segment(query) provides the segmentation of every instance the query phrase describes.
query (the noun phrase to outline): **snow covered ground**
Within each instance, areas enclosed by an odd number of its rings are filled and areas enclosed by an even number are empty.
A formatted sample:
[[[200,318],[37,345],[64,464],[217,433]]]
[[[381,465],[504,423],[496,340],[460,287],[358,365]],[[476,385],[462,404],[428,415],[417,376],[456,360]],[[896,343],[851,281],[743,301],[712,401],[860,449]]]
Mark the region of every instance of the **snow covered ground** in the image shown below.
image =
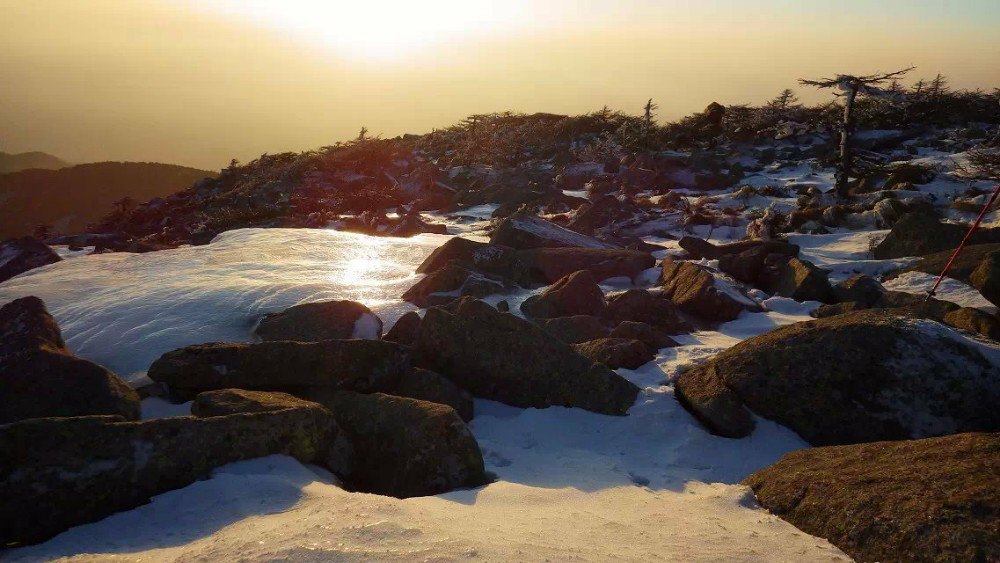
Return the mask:
[[[737,483],[749,474],[806,445],[796,434],[764,419],[751,437],[738,441],[710,435],[675,401],[670,381],[680,366],[707,358],[739,341],[787,323],[805,320],[814,306],[776,297],[764,301],[765,313],[748,313],[716,330],[680,336],[681,347],[666,350],[639,370],[618,370],[644,390],[628,417],[612,417],[566,408],[520,409],[480,400],[472,427],[496,482],[478,489],[404,500],[343,491],[327,473],[279,455],[220,467],[210,479],[156,497],[150,504],[66,532],[45,543],[0,554],[0,558],[21,561],[58,558],[203,561],[234,560],[358,561],[367,560],[542,560],[825,561],[849,559],[826,541],[808,535],[757,507],[749,490]],[[335,298],[357,299],[373,308],[389,326],[410,306],[397,298],[414,280],[413,269],[446,238],[427,234],[410,239],[384,239],[325,230],[249,229],[225,233],[210,245],[140,255],[110,254],[73,258],[0,284],[0,303],[29,293],[42,297],[60,322],[72,350],[140,383],[146,367],[164,351],[196,342],[248,340],[259,316],[301,302]],[[143,405],[144,417],[183,415],[188,408],[149,398]],[[509,298],[514,310],[526,293]]]

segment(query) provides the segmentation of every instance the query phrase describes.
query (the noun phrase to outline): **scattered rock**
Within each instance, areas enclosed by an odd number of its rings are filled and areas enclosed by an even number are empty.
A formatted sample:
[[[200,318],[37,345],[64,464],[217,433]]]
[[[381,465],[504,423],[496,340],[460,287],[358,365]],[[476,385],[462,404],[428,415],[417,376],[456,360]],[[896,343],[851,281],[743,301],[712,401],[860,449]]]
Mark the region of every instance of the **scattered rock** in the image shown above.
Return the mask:
[[[849,302],[857,302],[866,308],[872,306],[885,296],[886,291],[882,284],[869,276],[862,274],[857,274],[841,282],[832,288],[832,297],[834,301],[838,303]]]
[[[636,340],[640,341],[646,345],[648,349],[654,353],[663,348],[679,346],[678,343],[660,330],[644,322],[622,321],[608,336],[615,339],[623,339]]]
[[[994,431],[1000,429],[1000,413],[994,408],[1000,398],[1000,369],[994,362],[1000,350],[968,340],[936,322],[915,318],[905,311],[867,310],[789,325],[742,342],[681,374],[676,383],[678,397],[711,431],[727,437],[746,437],[754,426],[747,409],[793,429],[814,446],[925,437],[968,431]]]
[[[799,450],[786,455],[780,461],[749,476],[743,483],[752,488],[762,506],[809,534],[825,538],[858,561],[902,562],[907,561],[1000,561],[1000,545],[998,541],[997,516],[1000,512],[1000,488],[996,485],[1000,472],[1000,435],[974,433],[910,441],[873,443]]]
[[[539,319],[535,321],[546,333],[568,344],[575,344],[608,336],[608,329],[598,317],[583,315],[545,319]]]
[[[655,355],[644,342],[632,339],[614,338],[602,338],[573,345],[574,349],[582,355],[596,362],[602,363],[612,369],[624,368],[629,369],[636,369],[653,359]]]
[[[341,475],[350,470],[352,452],[329,411],[313,404],[308,407],[297,406],[277,411],[202,418],[175,417],[129,422],[117,416],[95,416],[33,419],[0,426],[0,496],[0,545],[6,546],[41,542],[71,527],[99,520],[112,514],[146,504],[153,496],[188,485],[209,475],[213,468],[236,461],[277,454],[292,456],[304,463],[318,463]]]
[[[119,415],[128,420],[138,419],[140,411],[139,396],[121,378],[100,365],[75,356],[66,348],[57,323],[47,311],[43,302],[36,297],[23,297],[0,307],[0,424],[31,418],[45,417],[97,415]]]
[[[474,414],[474,404],[472,396],[449,379],[435,372],[419,368],[414,368],[401,377],[397,385],[391,390],[391,394],[414,399],[447,405],[453,408],[465,422],[472,419]]]
[[[880,260],[913,256],[920,256],[954,249],[964,238],[968,230],[968,225],[945,223],[926,213],[909,213],[898,220],[886,238],[873,249],[873,257]],[[979,228],[970,239],[968,243],[973,245],[1000,242],[1000,228]]]
[[[634,278],[644,271],[655,266],[655,260],[651,254],[639,251],[615,249],[579,248],[541,248],[519,252],[519,257],[527,265],[532,281],[544,284],[550,284],[571,273],[581,270],[590,271],[598,281],[613,277],[625,277]]]
[[[330,340],[321,342],[212,343],[190,346],[166,353],[153,363],[147,374],[153,381],[164,383],[179,394],[231,388],[296,392],[299,388],[315,386],[369,392],[394,388],[400,377],[409,369],[407,353],[398,345],[391,342],[367,340]]]
[[[787,297],[800,301],[812,301],[829,302],[832,298],[833,291],[828,280],[828,272],[815,266],[810,262],[793,257],[771,254],[764,260],[764,268],[760,275],[766,291],[780,296]]]
[[[256,335],[265,341],[278,341],[282,340],[312,342],[327,340],[359,338],[364,339],[381,339],[383,325],[381,320],[364,305],[356,302],[343,300],[308,303],[294,306],[281,312],[265,315],[255,331]]]
[[[755,248],[765,248],[767,254],[775,253],[791,256],[798,256],[799,246],[780,240],[744,240],[720,245],[716,245],[698,237],[685,236],[679,241],[679,245],[694,259],[720,259],[722,256],[736,254]]]
[[[584,270],[569,274],[544,290],[540,294],[531,296],[520,305],[520,309],[525,315],[535,318],[551,318],[578,315],[599,315],[603,309],[605,304],[604,295],[593,275],[588,271]]]
[[[568,229],[529,213],[517,213],[505,219],[499,224],[493,232],[490,240],[491,244],[511,247],[516,249],[553,248],[559,248],[568,247],[573,248],[614,249],[618,247],[594,238]]]
[[[444,304],[454,300],[461,296],[484,297],[492,294],[508,292],[513,286],[509,281],[498,277],[468,269],[456,261],[452,261],[443,268],[433,271],[420,280],[402,295],[402,299],[420,307],[425,307]]]
[[[534,324],[509,314],[500,313],[485,303],[468,298],[463,298],[444,308],[430,308],[424,318],[414,351],[416,363],[445,375],[475,396],[499,401],[518,407],[539,407],[558,406],[577,407],[605,414],[624,415],[634,402],[639,389],[605,367],[578,354],[568,345],[550,336]]]
[[[632,203],[624,202],[614,195],[607,195],[592,202],[585,203],[578,211],[572,222],[567,226],[574,231],[593,235],[597,230],[612,227],[616,224],[625,222],[647,214],[643,209]]]
[[[709,320],[726,322],[736,319],[743,310],[759,310],[759,305],[724,280],[718,278],[706,269],[693,263],[675,261],[668,258],[663,261],[661,281],[666,296],[684,312]]]
[[[974,287],[988,300],[995,305],[1000,306],[1000,251],[995,251],[986,255],[979,265],[969,276],[969,282]]]
[[[610,295],[607,300],[607,305],[602,316],[612,327],[628,321],[645,323],[659,328],[670,334],[677,334],[690,331],[690,327],[680,316],[675,304],[660,293],[641,289],[632,289]]]
[[[517,252],[509,247],[482,243],[458,237],[454,237],[433,251],[421,264],[417,269],[416,273],[428,273],[443,269],[451,262],[455,261],[464,268],[510,279],[520,285],[528,285],[530,281],[526,266],[520,262]]]
[[[420,330],[421,318],[418,313],[412,311],[406,313],[400,317],[390,330],[384,335],[383,340],[389,341],[408,346],[414,343]]]
[[[21,237],[7,240],[0,242],[0,283],[30,270],[61,261],[60,257],[50,248],[40,241],[32,237]]]
[[[346,391],[326,389],[315,391],[310,397],[329,409],[350,440],[355,450],[355,462],[352,471],[345,476],[345,484],[352,489],[403,498],[438,494],[460,487],[473,487],[487,483],[482,455],[474,437],[455,410],[446,405],[379,393],[364,395]]]

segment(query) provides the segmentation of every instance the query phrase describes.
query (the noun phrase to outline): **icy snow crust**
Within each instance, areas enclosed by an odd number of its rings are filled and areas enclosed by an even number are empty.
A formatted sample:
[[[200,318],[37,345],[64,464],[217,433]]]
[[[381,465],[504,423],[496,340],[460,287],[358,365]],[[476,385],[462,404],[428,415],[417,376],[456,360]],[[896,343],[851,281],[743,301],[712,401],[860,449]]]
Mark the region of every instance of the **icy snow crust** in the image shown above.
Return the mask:
[[[134,384],[142,381],[150,364],[166,351],[193,344],[216,341],[249,341],[261,316],[301,303],[332,299],[351,299],[367,304],[384,322],[387,330],[411,306],[398,297],[416,281],[415,266],[450,237],[426,234],[408,239],[382,238],[330,230],[302,229],[244,229],[222,233],[209,245],[142,254],[110,253],[71,259],[55,264],[55,268],[37,269],[0,284],[0,304],[29,294],[42,298],[59,323],[71,351],[106,366]],[[355,329],[367,333],[375,330],[363,325]]]
[[[813,305],[775,297],[761,302],[766,312],[746,314],[714,331],[677,336],[681,346],[663,350],[655,360],[636,370],[618,371],[644,389],[628,417],[611,417],[568,408],[520,409],[480,400],[471,427],[497,481],[479,489],[405,500],[343,491],[329,474],[280,455],[219,467],[210,479],[156,497],[152,503],[64,533],[45,543],[4,553],[11,560],[74,558],[206,561],[230,560],[363,561],[656,560],[710,561],[849,560],[841,551],[758,508],[749,489],[737,484],[750,473],[807,444],[792,431],[764,419],[748,439],[732,440],[709,435],[676,401],[670,381],[680,366],[707,358],[741,340],[791,322],[806,320]],[[359,300],[373,309],[389,328],[410,306],[397,298],[417,279],[411,272],[446,236],[424,235],[408,239],[378,238],[326,230],[248,229],[224,233],[209,245],[147,254],[105,254],[74,258],[0,284],[0,303],[29,293],[42,297],[61,324],[72,350],[140,383],[145,370],[161,353],[188,344],[210,341],[247,341],[261,315],[299,303],[334,298]],[[185,415],[190,405],[172,405],[153,397],[143,402],[143,418]],[[509,299],[513,312],[530,291],[488,299]],[[615,279],[604,282],[620,290],[630,286],[629,280]],[[639,276],[650,285],[655,277]]]

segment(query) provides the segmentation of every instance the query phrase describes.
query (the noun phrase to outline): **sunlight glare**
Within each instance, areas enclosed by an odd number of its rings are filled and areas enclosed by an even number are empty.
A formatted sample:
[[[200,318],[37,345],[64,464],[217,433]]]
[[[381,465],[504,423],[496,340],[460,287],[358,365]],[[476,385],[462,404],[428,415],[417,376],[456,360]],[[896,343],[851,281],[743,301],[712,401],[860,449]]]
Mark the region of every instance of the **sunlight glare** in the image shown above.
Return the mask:
[[[229,12],[247,16],[266,26],[275,28],[352,56],[371,58],[405,58],[418,51],[466,38],[495,34],[517,23],[526,23],[530,4],[525,0],[426,0],[422,2],[403,0],[332,1],[314,0],[286,0],[279,2],[271,0],[215,0],[215,5]]]

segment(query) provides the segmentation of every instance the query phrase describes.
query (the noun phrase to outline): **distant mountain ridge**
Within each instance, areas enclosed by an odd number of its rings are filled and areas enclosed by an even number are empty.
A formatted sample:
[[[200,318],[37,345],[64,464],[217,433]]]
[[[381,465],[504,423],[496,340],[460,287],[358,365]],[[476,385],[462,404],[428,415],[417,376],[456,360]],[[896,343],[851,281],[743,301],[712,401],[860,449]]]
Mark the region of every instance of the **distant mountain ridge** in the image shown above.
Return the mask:
[[[16,154],[0,151],[0,174],[6,174],[28,169],[40,169],[55,170],[71,166],[71,164],[57,157],[47,153],[38,151],[19,153]]]
[[[87,226],[111,212],[115,201],[128,197],[138,203],[177,192],[186,188],[205,177],[215,177],[216,173],[177,165],[140,162],[100,162],[67,167],[55,170],[27,169],[0,175],[0,239],[32,234],[37,226],[49,225],[53,234],[83,232]]]

